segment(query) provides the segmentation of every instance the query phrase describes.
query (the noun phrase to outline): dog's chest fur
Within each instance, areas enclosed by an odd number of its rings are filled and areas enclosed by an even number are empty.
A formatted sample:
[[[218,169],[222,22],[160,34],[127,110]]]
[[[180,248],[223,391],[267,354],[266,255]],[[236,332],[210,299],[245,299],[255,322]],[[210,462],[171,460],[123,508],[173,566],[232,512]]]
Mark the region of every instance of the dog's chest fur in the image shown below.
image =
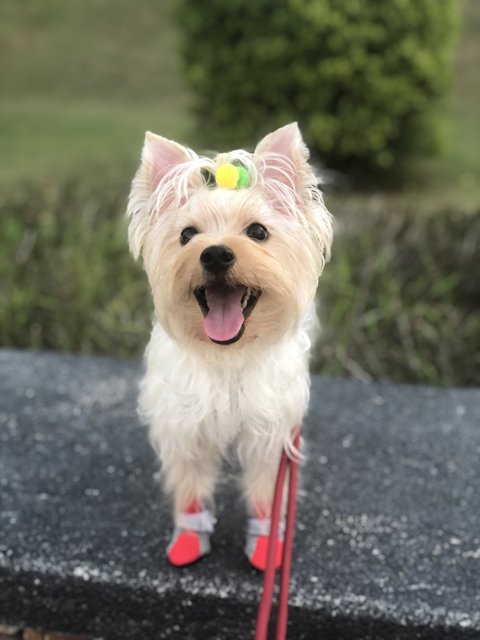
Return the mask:
[[[163,446],[170,433],[178,441],[184,438],[189,447],[206,440],[216,444],[221,451],[233,441],[245,439],[251,442],[254,438],[287,442],[294,425],[300,421],[306,409],[309,392],[308,355],[310,340],[306,329],[301,328],[278,343],[261,349],[252,344],[250,349],[241,351],[240,357],[206,362],[197,356],[185,351],[167,335],[159,325],[155,324],[146,353],[146,372],[141,384],[139,408],[141,416],[150,426],[153,445]]]

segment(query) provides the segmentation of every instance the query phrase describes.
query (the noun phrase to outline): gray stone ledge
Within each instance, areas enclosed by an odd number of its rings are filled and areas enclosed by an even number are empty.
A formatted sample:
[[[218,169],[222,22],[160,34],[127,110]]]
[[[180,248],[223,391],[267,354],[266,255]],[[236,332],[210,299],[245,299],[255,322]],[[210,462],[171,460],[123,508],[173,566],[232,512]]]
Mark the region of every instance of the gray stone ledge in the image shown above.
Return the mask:
[[[156,461],[134,411],[140,364],[109,359],[0,350],[0,624],[22,625],[115,639],[208,638],[251,638],[262,579],[248,565],[242,553],[244,516],[234,483],[227,477],[221,484],[218,499],[218,523],[211,555],[189,569],[178,570],[168,566],[163,555],[170,531],[168,506],[160,499]],[[444,639],[480,638],[480,391],[371,384],[318,378],[313,379],[311,410],[303,430],[309,444],[309,460],[303,469],[291,593],[290,636],[298,639],[347,640]]]

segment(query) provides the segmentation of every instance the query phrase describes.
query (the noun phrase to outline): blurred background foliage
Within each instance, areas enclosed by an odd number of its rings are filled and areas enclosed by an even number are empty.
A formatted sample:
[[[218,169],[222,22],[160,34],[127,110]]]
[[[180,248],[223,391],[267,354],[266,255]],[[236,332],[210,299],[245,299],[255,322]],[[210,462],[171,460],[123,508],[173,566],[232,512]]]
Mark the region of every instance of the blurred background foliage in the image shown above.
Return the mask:
[[[439,98],[443,97],[451,79],[453,51],[458,15],[458,0],[391,0],[384,2],[372,0],[260,0],[250,3],[239,0],[211,0],[208,10],[196,0],[182,0],[180,21],[184,32],[183,48],[188,78],[195,94],[198,130],[205,144],[226,144],[241,147],[264,132],[266,124],[274,127],[299,119],[311,147],[328,164],[368,175],[372,170],[389,167],[413,152],[430,152],[439,146],[441,135],[438,119]]]
[[[324,333],[312,363],[317,372],[360,378],[451,385],[480,385],[480,280],[478,276],[480,236],[480,4],[474,0],[393,0],[387,4],[364,0],[300,0],[196,3],[192,1],[116,0],[2,0],[0,10],[0,345],[139,357],[149,335],[152,307],[144,274],[127,253],[124,214],[129,184],[137,163],[146,128],[199,148],[253,145],[256,137],[291,119],[299,119],[316,157],[326,162],[326,201],[338,221],[333,257],[320,282],[319,304]],[[393,79],[397,70],[401,80],[397,86]]]

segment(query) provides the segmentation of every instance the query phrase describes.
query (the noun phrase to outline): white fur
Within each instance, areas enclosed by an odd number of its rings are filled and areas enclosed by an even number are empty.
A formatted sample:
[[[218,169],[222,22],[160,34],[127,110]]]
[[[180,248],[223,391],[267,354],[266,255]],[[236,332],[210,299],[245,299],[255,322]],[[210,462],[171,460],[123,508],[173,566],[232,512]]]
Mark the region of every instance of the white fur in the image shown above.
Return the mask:
[[[292,428],[300,423],[308,406],[309,392],[308,360],[313,316],[313,311],[298,331],[284,337],[280,342],[262,350],[255,344],[249,345],[232,359],[208,363],[195,354],[185,351],[169,337],[159,324],[155,323],[146,352],[146,373],[141,384],[139,407],[141,417],[150,427],[150,439],[161,460],[167,490],[171,492],[208,501],[212,498],[219,458],[234,446],[244,470],[244,488],[247,500],[252,504],[268,502],[271,498],[275,472],[281,451],[285,448],[294,454],[291,442]]]

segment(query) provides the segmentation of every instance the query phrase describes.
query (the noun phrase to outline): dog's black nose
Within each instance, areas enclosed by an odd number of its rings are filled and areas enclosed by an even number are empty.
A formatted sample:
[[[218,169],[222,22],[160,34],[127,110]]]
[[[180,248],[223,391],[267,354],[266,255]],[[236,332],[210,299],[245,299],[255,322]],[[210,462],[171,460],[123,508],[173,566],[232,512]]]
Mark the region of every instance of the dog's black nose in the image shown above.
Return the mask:
[[[212,273],[217,274],[224,272],[231,267],[235,260],[235,257],[232,251],[225,245],[213,245],[203,250],[200,256],[200,261],[203,267],[208,271]]]

